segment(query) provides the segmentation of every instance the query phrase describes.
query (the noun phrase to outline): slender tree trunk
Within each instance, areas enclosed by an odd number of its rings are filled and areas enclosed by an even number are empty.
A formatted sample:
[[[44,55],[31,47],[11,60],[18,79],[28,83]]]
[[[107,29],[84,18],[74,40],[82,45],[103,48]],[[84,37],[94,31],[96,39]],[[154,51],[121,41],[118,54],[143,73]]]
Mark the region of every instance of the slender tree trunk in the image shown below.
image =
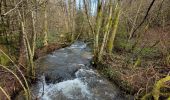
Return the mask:
[[[75,39],[75,26],[76,22],[75,24],[76,11],[76,0],[73,0],[72,9],[73,13],[72,11],[72,32],[71,41],[73,42]]]
[[[25,30],[24,21],[23,16],[24,16],[23,12],[24,8],[23,10],[23,4],[22,7],[20,9],[16,9],[18,10],[18,23],[20,28],[18,29],[22,30],[20,32],[19,41],[20,45],[20,49],[19,60],[18,61],[21,66],[26,67],[28,62],[28,53],[26,47],[26,42],[24,38],[25,38],[25,33],[26,35]],[[27,71],[27,75],[28,75],[30,68],[29,70],[29,65],[26,70]],[[22,12],[22,16],[21,14]]]
[[[117,6],[119,6],[118,2],[115,9],[115,14],[114,15],[115,17],[113,21],[112,31],[110,35],[110,37],[108,41],[108,52],[110,56],[112,53],[113,46],[116,34],[118,26],[120,13],[120,8]]]
[[[36,37],[35,24],[35,18],[33,10],[31,13],[33,14],[31,14],[32,20],[32,51],[33,55],[32,53],[33,57],[34,55],[36,45],[35,41],[36,43]]]
[[[31,75],[33,80],[35,77],[35,70],[33,60],[33,52],[31,48],[30,41],[29,43],[28,37],[26,33],[25,26],[26,22],[25,24],[25,13],[24,15],[25,11],[25,10],[23,6],[22,5],[22,9],[20,12],[18,9],[18,13],[20,17],[20,22],[22,35],[21,39],[22,39],[24,47],[23,50],[24,48],[26,52],[25,53],[25,54],[27,57],[26,61],[28,65],[26,66],[28,66],[27,69],[27,75]],[[22,15],[21,13],[22,11]]]
[[[29,59],[29,66],[32,68],[29,70],[29,74],[32,75],[32,79],[36,78],[35,77],[35,68],[33,60],[33,55],[29,41],[27,35],[25,33],[25,37],[26,45],[28,53],[28,59],[29,57],[28,61]]]
[[[88,9],[86,0],[83,0],[85,9],[85,13],[87,17],[88,23],[90,27],[92,33],[94,36],[94,30],[90,19]],[[90,2],[91,2],[91,1],[90,0]],[[90,11],[91,11],[91,10],[90,9]]]
[[[18,61],[21,66],[27,66],[27,55],[26,44],[25,46],[26,42],[25,44],[24,33],[25,35],[24,31],[25,33],[25,28],[23,27],[23,23],[19,23],[21,24],[21,30],[19,38],[20,47],[19,54],[19,60]]]
[[[43,42],[44,46],[47,46],[48,44],[48,34],[47,29],[48,31],[48,27],[47,23],[48,25],[47,18],[47,7],[45,6],[47,6],[45,2],[44,5],[44,38]],[[48,1],[47,0],[47,2],[48,2]]]
[[[33,9],[31,12],[32,28],[32,40],[31,38],[32,42],[31,44],[32,48],[32,56],[34,57],[35,50],[36,44],[36,39],[37,33],[36,32],[35,25],[36,13],[35,15],[36,11],[35,10],[37,9]],[[36,0],[32,0],[33,4],[33,7],[36,8],[36,3],[37,1]]]
[[[33,55],[31,48],[28,38],[28,37],[25,31],[25,22],[23,21],[21,21],[22,35],[22,37],[23,35],[22,40],[24,44],[23,44],[25,48],[26,53],[24,54],[27,55],[28,58],[27,58],[29,66],[28,65],[27,71],[28,75],[32,75],[33,79],[35,76],[35,72],[33,60],[33,56],[32,53]]]
[[[109,31],[112,24],[112,18],[113,8],[112,1],[110,0],[110,3],[109,10],[110,8],[109,13],[108,20],[104,30],[104,36],[102,44],[100,50],[98,57],[99,63],[102,59],[102,58],[105,46],[107,44],[108,36],[110,31]]]
[[[99,47],[99,35],[101,27],[102,17],[102,1],[100,0],[98,0],[98,5],[97,12],[96,25],[95,29],[96,29],[95,33],[94,42],[94,56],[97,57],[98,57]],[[96,58],[95,58],[96,60],[98,59]]]

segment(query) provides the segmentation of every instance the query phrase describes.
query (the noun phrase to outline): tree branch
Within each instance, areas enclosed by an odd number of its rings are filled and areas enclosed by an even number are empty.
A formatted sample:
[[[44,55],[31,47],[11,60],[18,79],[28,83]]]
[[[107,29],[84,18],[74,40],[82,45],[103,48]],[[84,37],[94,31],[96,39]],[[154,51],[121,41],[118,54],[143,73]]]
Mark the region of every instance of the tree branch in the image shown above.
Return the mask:
[[[19,4],[20,4],[24,1],[22,0],[16,4],[15,7],[6,12],[7,13],[2,14],[2,16],[5,16],[13,11],[17,8],[18,8]]]
[[[132,35],[131,39],[133,37],[135,32],[142,26],[147,18],[152,7],[156,0],[152,0],[152,2],[150,4],[145,16],[142,21],[133,32]]]

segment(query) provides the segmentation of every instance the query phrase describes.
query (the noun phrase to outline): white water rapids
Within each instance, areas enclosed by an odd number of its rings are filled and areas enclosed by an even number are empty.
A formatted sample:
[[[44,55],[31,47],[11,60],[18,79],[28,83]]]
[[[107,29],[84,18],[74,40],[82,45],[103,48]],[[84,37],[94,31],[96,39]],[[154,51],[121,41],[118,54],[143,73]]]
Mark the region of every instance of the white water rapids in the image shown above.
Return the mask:
[[[41,77],[42,81],[38,83],[40,88],[39,87],[39,92],[37,97],[42,100],[55,100],[52,98],[61,99],[61,96],[58,96],[60,95],[64,95],[66,98],[71,99],[77,99],[81,98],[78,96],[80,95],[84,98],[90,99],[92,95],[92,93],[90,93],[89,88],[87,85],[87,83],[85,83],[79,78],[74,78],[76,79],[70,80],[68,80],[54,84],[51,84],[47,85],[45,81],[45,77],[43,76]],[[82,69],[79,69],[76,74],[77,74],[76,77],[77,77],[80,71],[82,71]],[[75,94],[78,93],[80,94]],[[55,94],[59,94],[57,95]]]

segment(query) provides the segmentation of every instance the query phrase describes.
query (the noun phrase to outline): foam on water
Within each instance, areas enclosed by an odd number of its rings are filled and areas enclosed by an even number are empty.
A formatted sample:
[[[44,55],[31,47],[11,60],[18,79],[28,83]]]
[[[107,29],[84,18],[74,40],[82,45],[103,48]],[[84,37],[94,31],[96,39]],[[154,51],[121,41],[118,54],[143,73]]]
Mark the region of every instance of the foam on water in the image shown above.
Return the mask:
[[[52,100],[53,96],[55,99],[56,94],[58,94],[62,93],[66,98],[70,99],[74,99],[79,98],[80,95],[83,97],[83,98],[88,97],[90,98],[91,96],[91,94],[87,86],[88,85],[84,83],[79,79],[77,78],[73,80],[69,80],[54,84],[49,84],[48,86],[45,82],[44,84],[40,83],[39,84],[39,92],[38,97],[40,97],[40,100]],[[74,96],[74,92],[80,93],[78,92],[82,93],[80,94],[79,93],[79,97],[76,93]]]
[[[87,44],[86,44],[82,42],[77,42],[73,44],[69,47],[72,49],[83,49],[87,47]]]
[[[92,70],[93,69],[87,69],[89,70],[85,69],[79,69],[75,74],[76,77],[78,78],[92,76],[96,76],[99,75]]]

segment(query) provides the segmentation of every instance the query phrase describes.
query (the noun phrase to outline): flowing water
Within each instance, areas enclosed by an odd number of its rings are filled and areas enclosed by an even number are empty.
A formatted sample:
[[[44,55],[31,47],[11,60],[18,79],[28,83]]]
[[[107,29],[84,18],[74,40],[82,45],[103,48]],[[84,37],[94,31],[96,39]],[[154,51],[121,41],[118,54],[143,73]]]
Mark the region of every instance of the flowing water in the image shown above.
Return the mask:
[[[33,100],[127,100],[127,99],[121,96],[121,93],[117,87],[113,84],[112,84],[104,78],[95,70],[90,66],[90,63],[93,57],[90,51],[90,50],[85,43],[81,42],[76,42],[69,47],[68,47],[57,50],[52,53],[37,60],[36,63],[38,74],[39,80],[36,85],[34,84],[31,89],[33,98]],[[22,100],[20,95],[17,100]]]

